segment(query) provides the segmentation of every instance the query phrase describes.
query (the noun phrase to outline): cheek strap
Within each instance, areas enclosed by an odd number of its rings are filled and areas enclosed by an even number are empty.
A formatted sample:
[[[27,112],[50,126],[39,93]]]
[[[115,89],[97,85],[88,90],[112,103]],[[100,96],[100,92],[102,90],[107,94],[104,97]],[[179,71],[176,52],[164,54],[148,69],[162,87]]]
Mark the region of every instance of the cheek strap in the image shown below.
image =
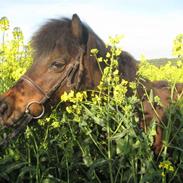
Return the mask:
[[[78,55],[76,58],[75,64],[74,67],[69,68],[68,71],[67,77],[68,75],[67,82],[67,87],[71,88],[75,88],[73,89],[78,90],[80,86],[84,72],[84,49],[82,48],[81,47]],[[77,80],[74,84],[75,77],[77,73],[78,70]]]

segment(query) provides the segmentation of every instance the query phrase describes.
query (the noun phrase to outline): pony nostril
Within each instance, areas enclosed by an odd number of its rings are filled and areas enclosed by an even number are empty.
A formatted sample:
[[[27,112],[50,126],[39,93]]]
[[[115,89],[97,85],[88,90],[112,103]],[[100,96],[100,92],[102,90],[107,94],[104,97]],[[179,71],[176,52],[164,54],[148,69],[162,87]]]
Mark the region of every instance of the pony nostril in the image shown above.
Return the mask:
[[[7,103],[3,102],[1,103],[0,104],[0,114],[3,114],[7,111],[8,107]]]

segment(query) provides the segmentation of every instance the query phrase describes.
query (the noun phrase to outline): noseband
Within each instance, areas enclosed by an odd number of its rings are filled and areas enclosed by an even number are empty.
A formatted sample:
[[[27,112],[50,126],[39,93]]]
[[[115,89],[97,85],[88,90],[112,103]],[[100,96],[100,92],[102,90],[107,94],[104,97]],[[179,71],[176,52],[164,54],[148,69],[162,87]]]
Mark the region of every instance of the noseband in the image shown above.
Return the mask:
[[[45,92],[43,88],[36,83],[30,78],[26,75],[22,76],[21,79],[22,80],[24,81],[30,86],[39,92],[44,97],[39,101],[32,101],[28,103],[25,109],[25,114],[31,115],[32,119],[37,119],[41,118],[44,114],[45,113],[45,109],[44,105],[46,101],[50,99],[53,94],[61,87],[66,83],[68,88],[73,88],[76,90],[78,90],[80,86],[81,80],[83,75],[84,69],[83,63],[84,49],[80,47],[79,50],[79,52],[75,59],[74,64],[69,64],[66,71],[54,86],[47,92]],[[30,112],[30,106],[34,104],[37,104],[41,106],[42,112],[37,116],[32,115]],[[78,71],[78,78],[75,84],[73,81],[77,71]]]

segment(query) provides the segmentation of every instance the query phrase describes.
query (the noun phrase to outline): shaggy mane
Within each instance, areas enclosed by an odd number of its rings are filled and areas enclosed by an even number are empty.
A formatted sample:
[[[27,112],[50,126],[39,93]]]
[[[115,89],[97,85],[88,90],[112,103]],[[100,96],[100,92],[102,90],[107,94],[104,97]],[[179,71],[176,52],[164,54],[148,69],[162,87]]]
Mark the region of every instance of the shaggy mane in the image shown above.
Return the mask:
[[[34,56],[37,57],[42,55],[46,55],[50,53],[55,48],[57,43],[60,41],[60,42],[64,40],[65,41],[72,42],[73,38],[71,31],[71,19],[67,18],[62,18],[60,19],[51,19],[42,26],[33,36],[31,42],[32,47],[34,52]],[[86,45],[86,43],[88,39],[88,34],[89,32],[93,32],[91,28],[86,25],[82,23],[83,31],[83,41]]]

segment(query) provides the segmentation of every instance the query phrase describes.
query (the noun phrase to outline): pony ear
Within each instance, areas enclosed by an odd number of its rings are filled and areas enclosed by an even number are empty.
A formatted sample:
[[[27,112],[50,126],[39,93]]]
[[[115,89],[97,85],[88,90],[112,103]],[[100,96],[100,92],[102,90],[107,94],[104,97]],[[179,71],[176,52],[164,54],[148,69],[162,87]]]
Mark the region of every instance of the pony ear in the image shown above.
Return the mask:
[[[90,53],[91,49],[98,47],[97,46],[95,38],[93,34],[91,33],[89,33],[88,37],[87,46],[87,50],[89,57],[91,54]]]
[[[91,49],[95,48],[99,50],[100,50],[100,54],[101,56],[105,56],[105,49],[104,48],[106,47],[102,46],[106,44],[105,43],[101,44],[99,43],[104,41],[101,41],[103,40],[98,41],[96,40],[100,38],[96,38],[96,35],[95,34],[90,32],[88,36],[87,47],[87,52],[90,57],[91,53],[90,55]]]
[[[82,39],[82,36],[83,30],[81,21],[78,15],[77,14],[73,14],[72,18],[71,27],[72,33],[74,36],[80,40]]]

